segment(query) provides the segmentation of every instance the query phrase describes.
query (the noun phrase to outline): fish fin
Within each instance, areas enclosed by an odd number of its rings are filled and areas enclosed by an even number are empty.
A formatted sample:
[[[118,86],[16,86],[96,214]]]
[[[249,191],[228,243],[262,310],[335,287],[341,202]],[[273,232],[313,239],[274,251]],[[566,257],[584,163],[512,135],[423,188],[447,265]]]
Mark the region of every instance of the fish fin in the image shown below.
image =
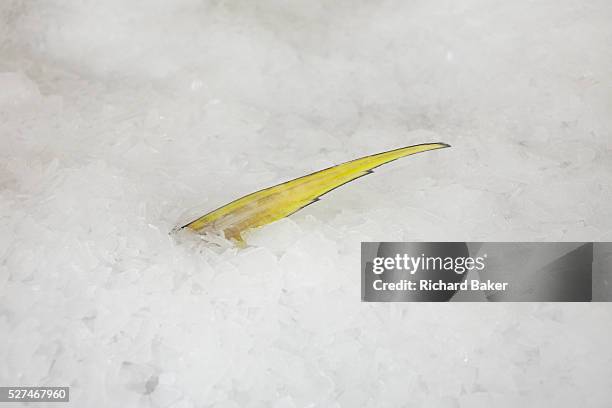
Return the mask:
[[[234,239],[238,242],[243,242],[241,233],[247,229],[262,226],[290,215],[312,203],[319,200],[321,196],[343,185],[373,172],[375,168],[403,157],[422,152],[449,147],[446,143],[428,143],[401,148],[360,158],[321,170],[241,197],[183,226],[198,231],[205,228],[224,232],[226,237]]]

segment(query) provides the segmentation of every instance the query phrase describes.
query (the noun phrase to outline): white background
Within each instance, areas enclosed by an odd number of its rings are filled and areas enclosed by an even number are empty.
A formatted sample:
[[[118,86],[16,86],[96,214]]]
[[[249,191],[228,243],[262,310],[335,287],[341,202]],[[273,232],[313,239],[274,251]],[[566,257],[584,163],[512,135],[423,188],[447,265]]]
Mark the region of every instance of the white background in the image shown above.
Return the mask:
[[[430,240],[485,241],[585,241],[612,240],[612,4],[609,0],[321,1],[4,1],[0,12],[0,385],[70,385],[73,407],[425,407],[608,406],[612,398],[612,308],[606,304],[360,304],[360,241]],[[363,155],[432,140],[450,143],[453,147],[400,160],[338,190],[298,214],[250,234],[246,250],[210,246],[191,234],[167,235],[174,226],[255,190]]]

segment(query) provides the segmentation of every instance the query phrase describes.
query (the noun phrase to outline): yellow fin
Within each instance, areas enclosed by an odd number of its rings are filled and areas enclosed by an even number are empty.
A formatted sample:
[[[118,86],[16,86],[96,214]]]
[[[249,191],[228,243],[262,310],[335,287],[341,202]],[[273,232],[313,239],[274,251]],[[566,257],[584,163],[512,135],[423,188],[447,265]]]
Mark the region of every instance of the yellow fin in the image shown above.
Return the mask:
[[[197,231],[223,232],[226,238],[243,243],[241,233],[251,228],[259,227],[288,216],[315,201],[321,196],[342,185],[370,173],[377,167],[403,157],[422,152],[448,147],[446,143],[430,143],[405,147],[360,158],[341,164],[252,193],[235,200],[183,226]]]

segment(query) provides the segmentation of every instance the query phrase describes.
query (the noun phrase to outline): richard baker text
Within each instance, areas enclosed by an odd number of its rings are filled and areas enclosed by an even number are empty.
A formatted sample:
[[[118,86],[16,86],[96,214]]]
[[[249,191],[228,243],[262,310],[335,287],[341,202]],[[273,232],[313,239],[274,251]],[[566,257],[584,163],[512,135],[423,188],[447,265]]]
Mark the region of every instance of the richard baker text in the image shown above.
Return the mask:
[[[458,282],[445,282],[441,280],[436,281],[424,279],[417,281],[402,280],[395,282],[384,282],[381,280],[374,280],[373,285],[374,289],[378,291],[382,290],[397,291],[413,291],[417,290],[426,291],[435,291],[480,290],[489,292],[494,291],[507,290],[508,286],[507,282],[480,281],[475,279]]]

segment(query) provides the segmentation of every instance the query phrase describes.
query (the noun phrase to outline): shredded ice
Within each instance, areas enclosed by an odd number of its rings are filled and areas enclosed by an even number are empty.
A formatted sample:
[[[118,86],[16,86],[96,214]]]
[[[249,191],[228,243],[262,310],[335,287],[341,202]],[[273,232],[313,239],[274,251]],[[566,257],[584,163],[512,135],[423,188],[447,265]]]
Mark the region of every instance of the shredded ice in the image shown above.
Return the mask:
[[[608,406],[612,398],[612,308],[606,304],[369,304],[360,302],[360,242],[416,240],[469,241],[612,241],[612,4],[609,0],[513,1],[206,1],[4,1],[0,8],[0,385],[70,386],[71,407],[425,407]],[[454,147],[402,159],[333,192],[293,216],[247,234],[248,248],[238,249],[218,237],[203,237],[172,229],[245,194],[360,156],[413,144],[441,141]]]

